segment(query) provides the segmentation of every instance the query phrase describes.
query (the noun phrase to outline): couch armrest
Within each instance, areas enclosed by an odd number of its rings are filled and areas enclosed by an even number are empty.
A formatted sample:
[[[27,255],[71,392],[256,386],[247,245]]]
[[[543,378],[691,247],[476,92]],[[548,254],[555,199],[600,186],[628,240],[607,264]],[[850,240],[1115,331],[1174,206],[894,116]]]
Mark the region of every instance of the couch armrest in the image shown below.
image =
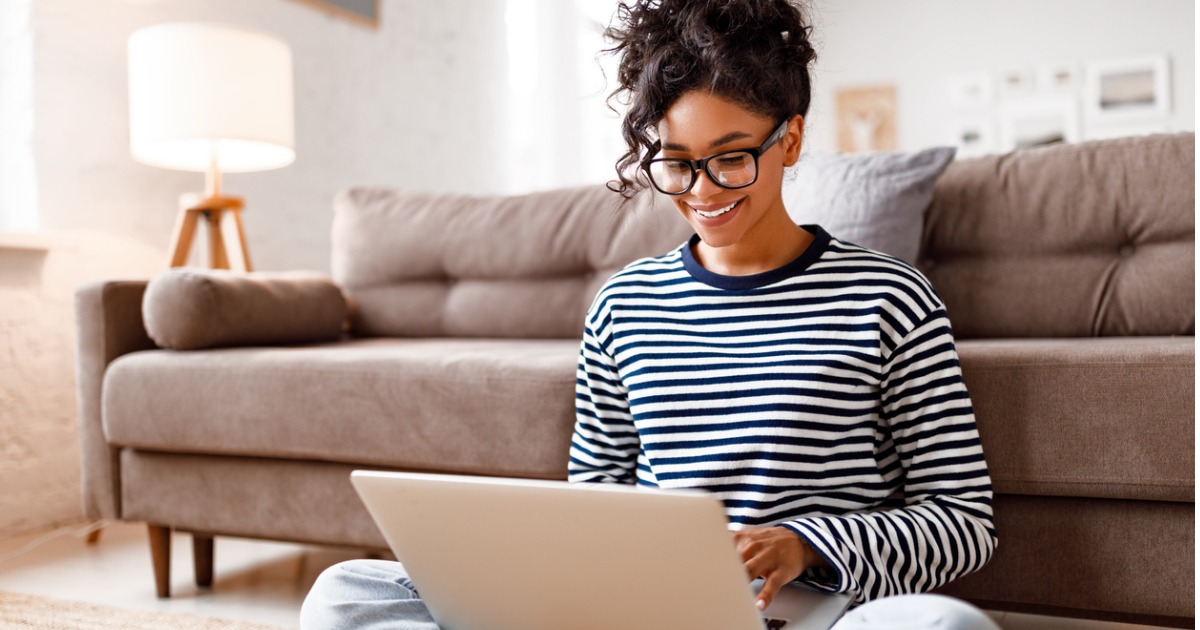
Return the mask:
[[[145,331],[142,314],[142,300],[147,284],[145,280],[103,281],[87,284],[78,289],[75,296],[77,343],[77,397],[80,431],[84,512],[89,519],[120,517],[120,475],[117,449],[110,447],[103,433],[101,407],[103,377],[109,363],[124,354],[156,347]]]

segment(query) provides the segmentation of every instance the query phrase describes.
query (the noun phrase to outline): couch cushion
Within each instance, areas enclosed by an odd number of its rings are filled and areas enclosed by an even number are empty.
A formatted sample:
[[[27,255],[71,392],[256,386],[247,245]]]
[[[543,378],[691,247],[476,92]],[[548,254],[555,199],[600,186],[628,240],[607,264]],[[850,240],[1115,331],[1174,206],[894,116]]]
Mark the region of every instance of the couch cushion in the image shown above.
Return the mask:
[[[950,165],[937,183],[926,221],[919,266],[944,299],[958,338],[1059,337],[1194,334],[1195,216],[1195,135],[1190,132],[1053,146],[959,161]]]
[[[628,205],[621,206],[621,196],[599,185],[512,196],[475,196],[407,193],[383,187],[357,187],[341,193],[334,200],[332,273],[355,305],[351,326],[357,336],[547,338],[580,339],[585,312],[604,281],[626,264],[642,257],[662,254],[682,244],[693,231],[668,203],[649,193],[637,195]]]
[[[577,341],[485,340],[385,340],[379,339],[291,348],[232,348],[182,352],[155,350],[124,355],[109,366],[103,389],[104,430],[110,443],[149,450],[323,460],[400,468],[515,476],[565,478],[569,441],[573,425]]]
[[[976,340],[957,343],[995,492],[1009,494],[1194,501],[1194,338],[1142,338],[1114,339]]]
[[[149,282],[143,301],[143,317],[148,334],[161,348],[186,349],[241,345],[258,345],[333,341],[341,336],[347,308],[343,294],[328,276],[315,272],[298,271],[280,272],[239,272],[215,269],[178,268],[160,273]]]
[[[565,477],[566,455],[574,420],[575,341],[428,340],[368,340],[295,348],[242,348],[186,352],[146,351],[124,356],[111,365],[104,384],[104,423],[107,439],[115,444],[162,451],[316,459],[357,464],[470,473],[555,478]],[[1194,501],[1194,347],[1192,338],[961,341],[958,347],[996,493],[1180,501]],[[258,422],[264,417],[288,421]]]

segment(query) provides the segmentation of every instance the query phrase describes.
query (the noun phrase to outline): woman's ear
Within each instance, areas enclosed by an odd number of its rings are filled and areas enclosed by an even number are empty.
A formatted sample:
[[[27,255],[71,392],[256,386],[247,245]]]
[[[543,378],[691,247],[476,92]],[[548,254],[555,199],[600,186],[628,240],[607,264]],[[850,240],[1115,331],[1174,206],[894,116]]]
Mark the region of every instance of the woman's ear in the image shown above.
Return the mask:
[[[801,115],[796,115],[789,121],[787,130],[783,138],[784,158],[783,162],[785,166],[789,167],[795,164],[799,158],[803,141],[804,119]]]

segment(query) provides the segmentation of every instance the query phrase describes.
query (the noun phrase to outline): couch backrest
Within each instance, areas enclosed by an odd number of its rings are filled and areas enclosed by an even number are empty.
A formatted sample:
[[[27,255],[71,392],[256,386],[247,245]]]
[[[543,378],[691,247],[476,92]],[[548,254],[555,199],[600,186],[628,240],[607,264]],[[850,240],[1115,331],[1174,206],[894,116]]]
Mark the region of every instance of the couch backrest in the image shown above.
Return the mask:
[[[1064,337],[1194,334],[1194,222],[1194,132],[1061,145],[960,161],[951,164],[938,182],[926,217],[919,265],[945,301],[957,338]]]
[[[351,299],[353,331],[363,336],[439,336],[520,338],[580,338],[586,311],[603,282],[625,265],[641,257],[662,254],[682,244],[691,233],[686,223],[662,207],[655,208],[653,195],[640,195],[626,207],[620,207],[620,196],[599,185],[514,196],[474,197],[453,195],[405,194],[391,189],[362,187],[345,191],[335,198],[332,273]]]
[[[943,297],[958,338],[1194,335],[1194,133],[1186,133],[1063,145],[953,162],[938,181],[926,217],[919,266]],[[599,185],[506,197],[481,197],[403,193],[387,188],[354,188],[336,196],[333,235],[333,275],[351,299],[354,333],[369,336],[474,336],[523,338],[579,338],[584,314],[602,283],[625,264],[678,247],[692,232],[658,196],[644,193],[622,209],[619,196]]]

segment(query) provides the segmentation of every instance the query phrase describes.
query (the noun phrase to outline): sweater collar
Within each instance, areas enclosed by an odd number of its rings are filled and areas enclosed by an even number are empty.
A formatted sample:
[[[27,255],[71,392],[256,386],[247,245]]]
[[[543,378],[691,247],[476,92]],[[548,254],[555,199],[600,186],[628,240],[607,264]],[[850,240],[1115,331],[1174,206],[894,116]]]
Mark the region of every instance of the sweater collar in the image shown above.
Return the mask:
[[[699,234],[694,234],[682,248],[682,259],[685,269],[695,280],[717,288],[729,290],[744,290],[758,288],[769,285],[799,274],[820,258],[828,247],[831,237],[820,225],[811,224],[799,226],[814,235],[814,240],[799,257],[780,267],[761,273],[743,276],[731,276],[718,274],[702,267],[693,254],[693,248],[700,240]]]

